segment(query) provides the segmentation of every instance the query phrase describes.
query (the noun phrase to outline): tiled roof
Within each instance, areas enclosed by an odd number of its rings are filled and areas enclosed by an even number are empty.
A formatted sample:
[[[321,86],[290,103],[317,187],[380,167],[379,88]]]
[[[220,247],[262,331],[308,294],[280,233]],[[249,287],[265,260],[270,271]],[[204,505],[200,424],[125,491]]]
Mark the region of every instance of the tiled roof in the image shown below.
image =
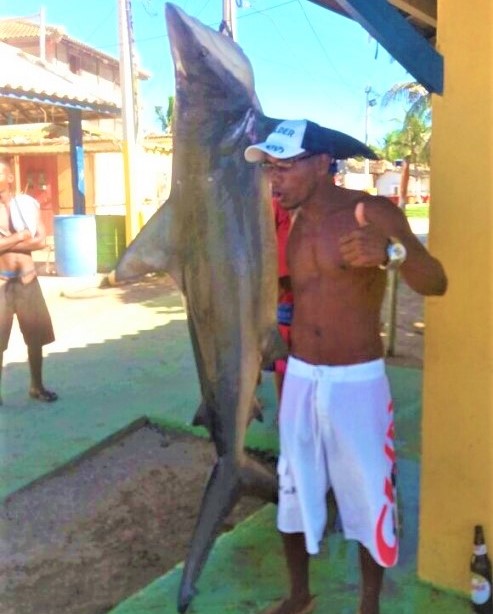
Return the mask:
[[[85,79],[67,71],[62,73],[51,65],[37,57],[25,53],[16,48],[0,42],[0,63],[2,67],[0,74],[0,123],[4,123],[24,121],[40,121],[39,112],[37,118],[31,116],[36,105],[51,105],[77,109],[98,114],[118,114],[122,105],[115,95],[114,99],[103,98],[98,94],[91,92]],[[24,117],[6,118],[9,100],[16,101],[24,101],[31,104]]]
[[[39,40],[41,28],[39,24],[28,19],[16,18],[6,18],[0,19],[0,40],[8,43],[14,40]],[[65,40],[93,56],[96,56],[114,65],[119,65],[119,59],[74,38],[68,35],[63,26],[55,25],[46,25],[46,38],[54,37],[58,40]],[[149,72],[139,67],[139,78],[143,79],[147,79],[151,76]]]
[[[39,25],[27,19],[15,19],[5,18],[0,20],[0,36],[1,40],[19,38],[39,38],[40,29]],[[64,34],[64,29],[57,26],[46,26],[46,32],[47,36],[57,33]]]
[[[5,18],[0,20],[0,41],[8,42],[14,40],[25,39],[39,39],[41,29],[39,24],[27,19],[17,19]],[[64,26],[52,25],[46,25],[46,34],[47,38],[52,37],[62,38],[92,54],[103,58],[114,64],[119,64],[119,59],[116,58],[69,36],[66,32]]]

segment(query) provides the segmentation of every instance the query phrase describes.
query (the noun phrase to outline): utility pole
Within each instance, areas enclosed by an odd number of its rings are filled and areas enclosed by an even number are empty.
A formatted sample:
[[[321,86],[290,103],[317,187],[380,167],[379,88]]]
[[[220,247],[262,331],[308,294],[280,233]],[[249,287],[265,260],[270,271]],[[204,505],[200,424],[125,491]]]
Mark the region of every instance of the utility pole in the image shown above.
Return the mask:
[[[220,32],[224,33],[237,42],[237,40],[236,8],[237,8],[236,0],[223,0],[223,19],[220,26]]]
[[[46,61],[46,7],[42,6],[39,13],[40,23],[39,35],[40,41],[40,49],[39,56],[43,62]]]
[[[123,143],[122,151],[124,164],[125,196],[126,202],[126,235],[127,245],[136,236],[140,228],[139,221],[138,201],[136,175],[136,120],[134,82],[134,71],[132,47],[133,42],[132,38],[131,0],[118,0],[119,20],[120,66],[120,80],[122,99]]]
[[[376,105],[377,102],[375,98],[370,98],[370,94],[372,93],[372,89],[370,85],[365,88],[365,123],[364,128],[365,132],[364,137],[364,143],[368,146],[368,140],[369,136],[368,134],[369,122],[370,108]],[[369,160],[365,158],[365,174],[369,175]]]

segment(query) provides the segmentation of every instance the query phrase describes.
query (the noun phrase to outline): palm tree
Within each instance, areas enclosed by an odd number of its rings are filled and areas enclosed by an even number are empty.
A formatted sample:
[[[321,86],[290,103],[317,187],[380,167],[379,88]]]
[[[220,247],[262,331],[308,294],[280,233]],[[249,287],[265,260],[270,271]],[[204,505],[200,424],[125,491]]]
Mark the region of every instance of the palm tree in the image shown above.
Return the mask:
[[[405,165],[413,164],[417,174],[419,164],[429,164],[431,129],[431,96],[424,86],[416,82],[402,82],[394,85],[382,98],[382,107],[398,102],[405,102],[407,109],[401,129],[391,132],[384,143],[393,155],[398,154],[398,158],[405,160]],[[407,181],[403,181],[401,185],[400,203],[403,208],[407,200]],[[389,159],[396,160],[395,156]]]
[[[417,116],[421,117],[426,121],[431,123],[431,95],[424,86],[417,82],[404,82],[396,84],[388,91],[384,95],[381,102],[382,106],[386,107],[393,103],[404,103],[408,108],[405,120],[410,116]]]
[[[431,124],[427,123],[421,116],[408,114],[402,128],[398,133],[396,137],[396,145],[400,146],[403,159],[408,157],[410,161],[417,168],[418,164],[429,164],[429,146],[431,135]]]

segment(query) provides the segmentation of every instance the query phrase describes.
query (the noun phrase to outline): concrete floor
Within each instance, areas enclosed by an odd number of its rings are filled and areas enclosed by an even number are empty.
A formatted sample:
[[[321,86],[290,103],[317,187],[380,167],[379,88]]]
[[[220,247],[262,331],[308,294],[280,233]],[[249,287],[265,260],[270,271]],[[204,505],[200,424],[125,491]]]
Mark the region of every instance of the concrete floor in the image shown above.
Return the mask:
[[[45,384],[59,392],[60,400],[50,406],[27,398],[27,369],[25,349],[18,330],[14,330],[9,348],[4,357],[3,406],[0,410],[0,440],[2,475],[0,494],[3,498],[85,452],[143,415],[161,424],[186,428],[195,411],[199,396],[196,374],[180,294],[161,283],[144,285],[139,289],[98,289],[96,279],[75,279],[46,276],[40,278],[55,326],[57,341],[45,349]],[[389,373],[397,409],[396,418],[400,499],[403,520],[400,564],[386,575],[382,613],[427,614],[462,614],[471,611],[466,596],[447,593],[421,583],[416,576],[416,551],[419,505],[419,436],[421,371],[391,366]],[[284,594],[286,581],[280,540],[275,529],[275,507],[268,506],[217,541],[198,584],[199,594],[188,611],[193,614],[256,613]],[[313,590],[318,596],[317,613],[349,614],[356,611],[358,586],[356,544],[345,542],[339,533],[328,538],[328,548],[312,561]],[[176,595],[181,571],[178,567],[114,609],[111,614],[164,614],[176,612]],[[276,451],[275,407],[274,386],[267,374],[259,391],[265,405],[266,422],[252,424],[247,443],[253,447]]]

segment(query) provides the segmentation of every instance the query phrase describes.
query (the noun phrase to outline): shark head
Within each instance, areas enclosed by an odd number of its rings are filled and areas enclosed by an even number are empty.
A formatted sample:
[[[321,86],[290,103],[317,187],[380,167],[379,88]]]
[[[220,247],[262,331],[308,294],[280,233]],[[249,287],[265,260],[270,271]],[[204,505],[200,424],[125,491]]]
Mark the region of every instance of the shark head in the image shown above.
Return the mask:
[[[187,123],[191,122],[194,127],[206,118],[210,121],[210,112],[213,108],[216,118],[222,113],[236,119],[249,108],[260,108],[255,92],[253,71],[250,62],[239,46],[227,35],[220,35],[194,18],[188,15],[175,5],[167,3],[165,11],[171,50],[175,67],[176,97],[175,104],[181,105],[181,113],[186,113]]]

